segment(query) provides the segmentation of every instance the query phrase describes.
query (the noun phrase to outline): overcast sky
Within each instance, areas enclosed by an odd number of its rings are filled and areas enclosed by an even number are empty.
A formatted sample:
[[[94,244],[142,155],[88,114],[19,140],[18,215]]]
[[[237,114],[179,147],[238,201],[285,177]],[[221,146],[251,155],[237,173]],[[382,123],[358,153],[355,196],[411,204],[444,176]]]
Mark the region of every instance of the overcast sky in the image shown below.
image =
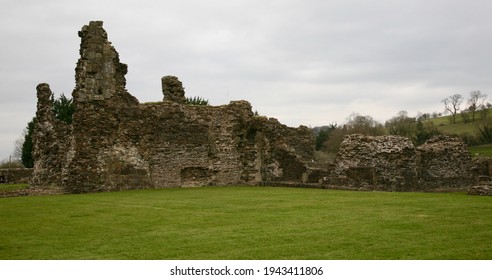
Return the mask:
[[[230,100],[248,100],[260,114],[275,118],[290,126],[319,126],[336,122],[341,125],[352,112],[372,116],[381,123],[405,109],[412,117],[419,113],[443,112],[442,99],[456,93],[466,96],[473,90],[479,90],[492,97],[492,0],[454,0],[359,0],[224,0],[134,1],[0,0],[0,160],[7,159],[27,123],[35,115],[36,101],[35,88],[38,83],[47,82],[56,94],[70,95],[74,87],[74,72],[80,41],[77,32],[91,20],[102,20],[110,40],[120,55],[120,60],[128,65],[127,84],[128,91],[142,102],[162,100],[160,78],[165,75],[176,75],[184,84],[187,96],[199,96],[209,100],[212,105],[228,104]]]

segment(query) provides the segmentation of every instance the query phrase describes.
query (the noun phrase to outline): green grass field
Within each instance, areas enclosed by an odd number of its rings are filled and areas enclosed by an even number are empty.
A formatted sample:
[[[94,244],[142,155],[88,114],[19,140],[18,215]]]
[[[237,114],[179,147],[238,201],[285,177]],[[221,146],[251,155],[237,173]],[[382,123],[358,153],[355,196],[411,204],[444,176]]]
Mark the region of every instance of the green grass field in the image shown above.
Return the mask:
[[[492,197],[467,196],[463,193],[412,193],[362,192],[291,188],[253,187],[202,187],[69,195],[18,197],[0,199],[0,259],[492,259]]]
[[[482,156],[492,157],[492,144],[487,144],[489,145],[483,145],[479,146],[469,147],[468,149],[473,156],[477,155]]]

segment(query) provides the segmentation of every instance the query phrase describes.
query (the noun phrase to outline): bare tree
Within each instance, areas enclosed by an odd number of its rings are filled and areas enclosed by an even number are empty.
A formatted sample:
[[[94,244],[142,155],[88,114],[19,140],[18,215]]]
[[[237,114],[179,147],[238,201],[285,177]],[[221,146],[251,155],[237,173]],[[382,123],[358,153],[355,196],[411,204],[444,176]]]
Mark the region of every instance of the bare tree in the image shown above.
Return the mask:
[[[460,109],[461,104],[463,100],[463,96],[460,94],[455,94],[446,98],[441,101],[445,106],[445,111],[448,111],[452,116],[452,123],[456,123],[456,116],[458,112]]]
[[[384,129],[383,125],[370,116],[363,116],[356,113],[352,113],[347,119],[347,123],[344,125],[347,129],[348,134],[357,134],[355,133],[374,136],[380,135],[384,135]]]
[[[386,120],[385,126],[388,130],[391,135],[398,135],[410,138],[414,136],[416,128],[416,118],[409,117],[407,111],[400,111],[397,116],[394,117],[387,121]],[[425,119],[424,114],[418,119]]]
[[[12,155],[15,160],[20,160],[22,155],[22,147],[24,143],[25,136],[27,132],[25,130],[22,135],[14,141],[14,150]]]
[[[480,116],[482,120],[486,119],[489,112],[489,108],[491,107],[487,106],[491,104],[489,103],[486,105],[484,104],[480,106],[479,110]]]
[[[470,91],[468,102],[469,107],[468,109],[472,114],[472,121],[475,121],[475,116],[476,112],[480,109],[485,102],[487,97],[487,95],[481,93],[480,90]]]

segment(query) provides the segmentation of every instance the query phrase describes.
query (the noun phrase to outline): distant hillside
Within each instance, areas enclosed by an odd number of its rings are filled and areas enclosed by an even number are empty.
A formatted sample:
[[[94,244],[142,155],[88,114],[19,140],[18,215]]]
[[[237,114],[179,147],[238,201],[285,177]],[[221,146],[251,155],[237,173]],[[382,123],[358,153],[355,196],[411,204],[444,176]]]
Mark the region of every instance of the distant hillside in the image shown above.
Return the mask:
[[[481,138],[481,134],[480,129],[484,129],[485,126],[489,126],[492,127],[492,109],[487,109],[484,115],[476,112],[475,121],[472,121],[471,113],[459,114],[457,115],[455,123],[452,123],[452,116],[446,116],[428,119],[423,122],[425,123],[432,123],[438,129],[441,134],[458,136],[464,139],[471,146],[475,145],[484,144]]]
[[[480,111],[475,114],[475,119],[473,122],[471,113],[457,114],[455,123],[452,123],[452,116],[446,116],[421,119],[418,123],[415,118],[409,117],[401,124],[403,129],[406,127],[407,134],[400,134],[413,140],[415,145],[419,145],[434,135],[439,134],[453,136],[462,138],[468,145],[472,154],[477,155],[492,156],[492,109],[487,109],[484,111]],[[315,127],[312,130],[316,137],[316,150],[322,153],[332,155],[336,153],[344,135],[355,133],[366,133],[358,131],[354,132],[349,128],[344,125],[339,126],[335,125]],[[381,129],[377,135],[390,134],[390,126]]]

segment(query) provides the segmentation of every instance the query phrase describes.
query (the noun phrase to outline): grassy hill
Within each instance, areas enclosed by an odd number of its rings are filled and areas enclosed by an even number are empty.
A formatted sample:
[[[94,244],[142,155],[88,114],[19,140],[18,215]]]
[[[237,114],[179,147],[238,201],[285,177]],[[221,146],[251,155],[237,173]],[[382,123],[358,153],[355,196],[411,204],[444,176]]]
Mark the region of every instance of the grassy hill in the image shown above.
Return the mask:
[[[312,128],[316,138],[316,160],[323,162],[328,162],[332,161],[336,154],[344,136],[348,134],[359,133],[371,135],[388,135],[393,133],[399,135],[403,135],[413,140],[415,145],[420,145],[435,135],[446,135],[462,138],[467,144],[472,154],[492,157],[492,108],[481,112],[477,112],[473,121],[471,113],[463,114],[458,114],[454,123],[451,116],[446,116],[421,119],[418,123],[415,118],[406,116],[400,118],[396,117],[387,121],[384,128],[379,124],[382,130],[374,132],[374,127],[370,124],[364,122],[360,123],[351,124],[348,129],[345,125],[339,126],[325,126]],[[486,138],[482,135],[481,130],[486,131]]]
[[[447,116],[432,118],[425,120],[425,122],[429,122],[438,127],[439,131],[444,134],[451,135],[461,135],[465,134],[474,135],[479,135],[480,133],[478,128],[483,126],[487,124],[492,124],[492,109],[488,109],[487,118],[482,119],[478,113],[477,113],[475,117],[475,121],[472,121],[471,113],[467,113],[464,120],[463,115],[459,114],[456,117],[456,121],[454,124],[452,121],[452,116]],[[469,121],[465,121],[466,118]]]
[[[452,123],[452,116],[446,116],[428,119],[423,122],[425,123],[431,123],[436,127],[441,134],[461,137],[466,141],[470,148],[470,152],[475,155],[476,154],[487,156],[492,156],[492,143],[485,143],[480,131],[482,129],[486,126],[492,127],[492,109],[487,109],[486,116],[484,119],[478,112],[475,117],[475,121],[472,121],[471,112],[464,115],[460,114],[456,115],[456,122]]]

